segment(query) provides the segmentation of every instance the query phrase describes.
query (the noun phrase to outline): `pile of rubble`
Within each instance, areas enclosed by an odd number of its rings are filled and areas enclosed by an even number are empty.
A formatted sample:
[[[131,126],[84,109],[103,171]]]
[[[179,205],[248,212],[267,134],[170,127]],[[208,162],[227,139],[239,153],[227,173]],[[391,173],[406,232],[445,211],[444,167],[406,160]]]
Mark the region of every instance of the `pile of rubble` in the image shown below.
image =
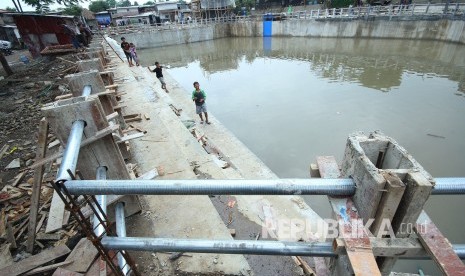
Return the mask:
[[[75,62],[80,60],[78,52],[53,59],[41,59],[28,64],[13,68],[15,74],[0,80],[0,160],[0,275],[59,275],[64,272],[76,273],[66,275],[81,275],[85,272],[94,273],[90,267],[97,257],[97,252],[91,242],[81,236],[77,222],[65,212],[64,224],[58,229],[48,226],[48,219],[52,198],[54,191],[50,183],[54,178],[59,165],[59,159],[34,167],[33,163],[43,157],[42,151],[48,156],[60,151],[60,141],[52,134],[46,134],[46,139],[38,139],[40,122],[42,117],[41,108],[44,104],[51,102],[58,96],[69,93],[64,76],[77,68]],[[31,226],[31,213],[36,213],[35,225]],[[34,192],[40,193],[39,200],[35,202],[32,198]],[[35,236],[30,233],[29,229],[35,229]],[[98,269],[98,262],[96,262],[94,269]]]

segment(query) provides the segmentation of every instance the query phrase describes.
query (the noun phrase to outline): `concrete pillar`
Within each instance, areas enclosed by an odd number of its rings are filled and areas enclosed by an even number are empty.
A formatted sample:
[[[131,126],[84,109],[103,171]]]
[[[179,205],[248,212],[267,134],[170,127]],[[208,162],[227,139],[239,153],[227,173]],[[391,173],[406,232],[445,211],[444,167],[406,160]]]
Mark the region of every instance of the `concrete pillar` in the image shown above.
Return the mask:
[[[75,74],[71,74],[64,77],[69,82],[69,88],[74,97],[78,97],[82,95],[82,90],[85,85],[92,85],[92,94],[106,91],[104,83],[99,73],[99,71],[95,70],[88,70],[90,71],[80,72]]]
[[[104,71],[104,67],[102,62],[101,59],[97,58],[93,58],[95,59],[92,59],[77,61],[78,68],[79,72],[83,72],[87,71],[92,70]]]
[[[397,239],[407,237],[411,234],[401,230],[401,225],[415,224],[431,192],[434,184],[434,178],[402,147],[393,139],[379,132],[374,132],[368,135],[361,133],[355,133],[348,138],[343,161],[341,165],[342,177],[352,177],[357,187],[353,200],[356,208],[365,223],[370,219],[375,219],[370,230],[380,230],[383,221],[388,223]],[[377,260],[383,275],[388,275],[397,258],[378,258]]]

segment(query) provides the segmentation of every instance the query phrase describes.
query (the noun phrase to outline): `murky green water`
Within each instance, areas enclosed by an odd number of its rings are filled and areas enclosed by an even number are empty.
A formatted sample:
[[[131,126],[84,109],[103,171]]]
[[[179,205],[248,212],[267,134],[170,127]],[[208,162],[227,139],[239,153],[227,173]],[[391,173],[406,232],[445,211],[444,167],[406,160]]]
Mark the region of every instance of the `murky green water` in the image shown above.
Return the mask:
[[[208,109],[280,177],[309,177],[308,166],[320,155],[333,155],[341,162],[348,134],[358,131],[380,130],[395,139],[404,147],[435,177],[465,177],[465,47],[461,45],[427,41],[296,38],[230,38],[193,44],[143,50],[138,51],[143,65],[152,65],[155,60],[171,68],[166,70],[187,90],[191,92],[193,82],[197,80],[208,95]],[[465,243],[464,227],[465,223],[465,196],[432,196],[425,209],[452,243]],[[418,273],[418,268],[432,275],[438,275],[433,265],[426,261],[398,261],[395,271]],[[329,208],[325,197],[307,197],[307,201],[322,217],[330,217]]]

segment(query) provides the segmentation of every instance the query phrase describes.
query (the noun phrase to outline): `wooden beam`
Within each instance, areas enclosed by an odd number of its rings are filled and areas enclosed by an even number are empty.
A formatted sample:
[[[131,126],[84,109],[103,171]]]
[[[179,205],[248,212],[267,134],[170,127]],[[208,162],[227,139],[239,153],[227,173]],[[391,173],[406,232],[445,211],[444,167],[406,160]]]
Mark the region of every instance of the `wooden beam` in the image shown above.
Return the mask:
[[[427,257],[428,254],[423,247],[418,238],[385,238],[369,237],[373,253],[377,257]],[[344,239],[340,238],[333,239],[333,249],[336,254],[346,254],[346,247]]]
[[[340,178],[340,171],[337,165],[336,159],[332,156],[317,156],[317,164],[312,167],[318,171],[313,171],[312,175],[317,175],[322,178]],[[316,257],[314,258],[315,266],[316,271],[317,275],[330,275],[331,266],[337,262],[345,263],[349,264],[346,256],[340,256],[336,262],[336,258],[328,258]]]
[[[455,253],[451,244],[447,238],[445,238],[441,232],[431,220],[424,210],[422,211],[414,227],[416,233],[419,239],[442,273],[449,276],[465,276],[465,265]]]
[[[80,146],[81,148],[86,146],[110,134],[118,130],[119,129],[119,125],[110,125],[104,129],[99,131],[93,136],[82,141]],[[28,168],[36,168],[63,156],[64,152],[62,151],[37,161],[32,165]]]
[[[347,254],[354,274],[361,276],[366,275],[381,276],[381,273],[378,268],[372,249],[370,241],[363,224],[363,220],[359,217],[354,204],[351,199],[347,198],[347,199],[336,198],[332,197],[330,201],[334,213],[338,221],[339,229],[339,236],[341,236],[345,242]],[[351,273],[346,271],[345,274],[349,275]]]
[[[386,226],[383,222],[389,221],[389,228],[400,203],[406,187],[402,181],[397,175],[390,173],[382,173],[384,178],[386,179],[386,183],[384,189],[375,217],[375,220],[371,228],[371,232],[376,236],[378,236],[378,232],[386,229],[381,229],[382,226]]]
[[[15,263],[9,266],[0,269],[0,275],[17,276],[29,271],[35,268],[58,258],[66,255],[70,252],[69,248],[64,245],[59,246],[45,250],[38,254],[25,259]]]
[[[44,166],[36,167],[34,171],[34,175],[31,200],[28,229],[28,235],[26,248],[27,252],[32,253],[34,248],[36,231],[37,220],[42,180],[43,180]],[[47,146],[48,127],[48,123],[46,119],[42,118],[39,124],[38,143],[36,155],[36,159],[41,159],[45,157]]]
[[[72,263],[72,261],[63,261],[65,262],[61,262],[45,266],[36,268],[24,274],[24,276],[28,276],[33,275],[42,274],[49,271],[57,268],[64,265]]]
[[[370,241],[363,225],[363,220],[359,217],[354,204],[351,199],[347,198],[346,199],[340,198],[328,197],[333,210],[333,214],[338,222],[339,230],[339,234],[344,240],[347,250],[347,254],[350,264],[352,270],[355,275],[381,275],[374,256],[372,250]],[[341,174],[334,156],[318,156],[317,161],[319,172],[322,178],[339,178]],[[334,262],[333,275],[336,271],[341,275],[349,275],[353,272],[348,269],[347,259],[340,255]]]
[[[96,258],[98,254],[97,250],[90,240],[86,238],[82,238],[71,253],[66,259],[66,261],[73,261],[71,264],[63,266],[65,269],[76,272],[85,273],[89,268]]]

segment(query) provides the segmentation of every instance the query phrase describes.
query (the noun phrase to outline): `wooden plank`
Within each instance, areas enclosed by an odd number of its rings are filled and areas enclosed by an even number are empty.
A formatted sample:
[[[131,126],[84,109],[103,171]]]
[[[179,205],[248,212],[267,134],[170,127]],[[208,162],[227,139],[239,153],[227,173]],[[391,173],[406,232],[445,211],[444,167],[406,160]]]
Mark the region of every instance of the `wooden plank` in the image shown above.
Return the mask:
[[[365,231],[362,219],[359,216],[351,199],[330,198],[330,203],[333,209],[333,211],[338,221],[339,229],[339,234],[344,240],[346,247],[347,255],[350,261],[351,266],[355,275],[377,275],[381,276],[381,273],[378,268],[372,249],[369,237]],[[345,272],[348,276],[351,272]]]
[[[363,222],[359,216],[351,199],[344,199],[328,197],[334,213],[339,225],[339,236],[342,236],[346,245],[348,258],[353,271],[355,275],[381,275],[377,266],[375,258],[373,254],[370,241],[363,225]],[[339,178],[341,174],[334,156],[320,156],[316,158],[321,178]],[[347,267],[347,259],[339,255],[335,269],[341,273],[349,275],[352,271],[344,271],[342,267]]]
[[[317,169],[318,173],[314,172],[310,174],[314,176],[317,175],[322,178],[340,178],[340,171],[337,164],[336,159],[332,156],[317,156],[317,164],[312,167]],[[331,258],[314,257],[315,268],[317,275],[330,275],[330,265],[336,261],[334,258],[329,259]],[[347,256],[340,256],[337,261],[341,263],[348,263]]]
[[[41,274],[57,268],[63,265],[65,265],[70,263],[73,261],[63,261],[65,262],[61,262],[50,265],[37,268],[33,269],[23,275],[26,276],[34,275]]]
[[[74,272],[75,271],[70,271],[66,269],[60,267],[51,275],[54,276],[81,276],[85,274]]]
[[[69,248],[64,245],[59,246],[45,250],[38,254],[13,264],[4,268],[0,269],[0,275],[4,275],[13,276],[20,275],[37,267],[56,259],[65,255],[70,252]]]
[[[16,240],[14,234],[14,230],[12,225],[11,222],[7,221],[6,224],[6,238],[9,243],[10,243],[12,248],[16,249],[17,247]]]
[[[110,125],[104,129],[99,131],[93,136],[82,141],[80,146],[81,148],[90,144],[114,132],[118,130],[119,129],[119,125]],[[39,166],[43,165],[56,159],[63,156],[64,152],[62,151],[55,154],[39,160],[29,167],[30,168],[35,168]]]
[[[129,134],[131,135],[126,135],[120,138],[117,142],[118,143],[123,143],[130,140],[142,137],[145,135],[143,132],[137,132],[139,133]]]
[[[427,257],[428,255],[424,249],[418,238],[385,238],[369,237],[374,256],[381,257]],[[336,238],[333,242],[333,249],[336,254],[346,254],[345,241],[341,238]]]
[[[38,233],[36,237],[37,240],[44,241],[56,241],[61,239],[62,235],[58,233],[53,234],[39,233]]]
[[[51,206],[49,212],[46,228],[45,233],[50,233],[58,230],[62,228],[63,222],[64,213],[65,209],[65,205],[60,197],[56,191],[54,191],[52,198]]]
[[[455,253],[451,244],[447,238],[445,238],[438,228],[431,220],[424,210],[422,211],[416,223],[414,228],[418,238],[439,268],[443,275],[458,276],[465,276],[465,265]]]
[[[68,270],[83,273],[87,272],[87,271],[96,258],[98,254],[97,250],[90,240],[86,238],[82,238],[71,253],[66,259],[66,261],[74,261],[70,264],[62,267]]]
[[[380,201],[377,212],[375,216],[375,220],[371,228],[371,232],[377,237],[379,230],[387,230],[380,228],[386,226],[383,222],[388,221],[390,226],[398,207],[400,203],[406,187],[402,181],[397,175],[390,173],[383,173],[384,178],[386,179],[386,183],[384,193]]]
[[[30,211],[29,215],[28,234],[27,242],[26,247],[27,252],[32,253],[34,248],[37,220],[42,180],[43,180],[44,166],[40,166],[34,169],[34,175],[31,199]],[[42,118],[39,124],[38,141],[37,149],[36,154],[36,159],[41,159],[45,157],[47,146],[48,127],[48,123],[46,119]]]
[[[24,176],[27,172],[27,170],[24,171],[20,173],[16,176],[15,177],[12,183],[11,182],[11,186],[16,187],[19,183],[24,177]]]
[[[4,157],[3,156],[7,151],[9,149],[9,145],[5,144],[6,145],[3,145],[1,150],[0,151],[0,159]]]
[[[300,264],[299,266],[303,269],[304,273],[304,275],[311,276],[316,276],[317,274],[315,272],[302,257],[298,256],[296,256],[296,258],[299,262]]]
[[[54,100],[56,101],[66,99],[72,98],[74,96],[72,95],[74,94],[71,93],[67,94],[56,96]]]
[[[13,259],[10,252],[10,244],[6,243],[5,243],[1,245],[0,246],[0,269],[1,269],[14,263]]]

